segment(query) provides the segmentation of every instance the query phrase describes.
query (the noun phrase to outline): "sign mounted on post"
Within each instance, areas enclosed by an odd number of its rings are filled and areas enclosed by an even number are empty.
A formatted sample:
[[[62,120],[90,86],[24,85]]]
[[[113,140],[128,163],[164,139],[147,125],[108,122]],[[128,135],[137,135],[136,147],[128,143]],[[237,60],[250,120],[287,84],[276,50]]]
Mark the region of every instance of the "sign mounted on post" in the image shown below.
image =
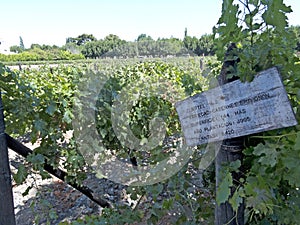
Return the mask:
[[[176,107],[187,144],[187,145],[194,146],[203,144],[261,132],[286,127],[293,126],[297,124],[294,113],[291,107],[278,70],[274,67],[257,74],[252,82],[246,82],[244,83],[239,80],[234,81],[202,93],[198,94],[176,103]]]

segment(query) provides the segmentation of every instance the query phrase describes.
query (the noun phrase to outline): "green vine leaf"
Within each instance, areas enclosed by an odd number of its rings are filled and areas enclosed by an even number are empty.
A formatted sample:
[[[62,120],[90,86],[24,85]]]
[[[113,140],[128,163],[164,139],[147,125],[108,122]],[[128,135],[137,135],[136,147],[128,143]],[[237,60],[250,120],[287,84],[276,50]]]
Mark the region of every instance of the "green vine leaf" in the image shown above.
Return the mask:
[[[231,193],[230,188],[233,184],[233,181],[231,173],[227,173],[225,177],[224,177],[220,183],[219,188],[218,186],[217,192],[216,201],[219,206],[221,203],[225,203],[228,200]]]
[[[233,211],[237,211],[239,207],[243,202],[243,197],[240,196],[242,195],[240,190],[239,188],[239,190],[234,192],[233,196],[229,199],[229,202],[233,209]]]
[[[266,5],[268,6],[267,10],[263,13],[262,17],[266,23],[266,24],[274,26],[280,30],[283,30],[288,26],[287,17],[285,14],[288,13],[292,12],[292,11],[291,7],[287,7],[283,2],[283,0],[279,0],[275,1],[266,1]]]
[[[278,159],[279,153],[276,148],[276,145],[266,144],[265,145],[261,143],[254,147],[253,155],[260,156],[260,157],[258,161],[259,162],[264,165],[270,166],[273,167],[276,165]]]
[[[13,175],[13,177],[15,181],[17,184],[21,184],[26,180],[28,173],[27,169],[26,168],[23,164],[20,164],[18,168],[18,169],[17,173]]]
[[[46,112],[47,113],[51,116],[53,116],[56,110],[57,110],[56,105],[52,103],[53,104],[51,104],[47,107]]]
[[[295,141],[294,148],[296,151],[300,151],[300,132],[297,132],[297,136]]]

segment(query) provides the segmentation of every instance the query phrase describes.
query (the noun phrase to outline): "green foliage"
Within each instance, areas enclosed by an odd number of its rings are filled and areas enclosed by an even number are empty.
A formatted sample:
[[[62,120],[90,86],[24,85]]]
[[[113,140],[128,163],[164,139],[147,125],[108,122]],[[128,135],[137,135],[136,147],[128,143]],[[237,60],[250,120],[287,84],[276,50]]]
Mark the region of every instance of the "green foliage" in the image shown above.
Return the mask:
[[[19,53],[20,53],[24,50],[20,48],[22,47],[15,45],[10,47],[10,52]]]
[[[288,30],[295,33],[296,39],[297,41],[296,50],[299,54],[300,48],[300,26],[289,26]]]
[[[20,45],[19,46],[22,51],[26,50],[25,49],[25,48],[22,37],[21,36],[19,37],[20,41]]]
[[[184,41],[183,39],[184,44],[187,49],[192,51],[195,52],[198,45],[198,39],[195,37],[185,36]]]
[[[275,65],[280,68],[284,67],[283,63],[293,63],[286,60],[294,55],[294,51],[296,42],[295,35],[287,29],[288,24],[286,15],[284,14],[291,12],[291,9],[283,4],[282,0],[272,1],[240,1],[240,4],[234,4],[235,0],[227,0],[223,2],[222,13],[217,25],[214,29],[214,34],[216,38],[216,43],[218,47],[217,54],[219,60],[223,59],[226,48],[230,43],[236,43],[239,48],[238,56],[241,62],[238,64],[238,68],[236,76],[240,77],[244,81],[251,81],[256,73]]]
[[[103,57],[104,54],[120,46],[125,43],[125,41],[120,39],[117,35],[115,35],[111,34],[107,36],[102,40],[95,40],[87,42],[83,45],[82,54],[87,58],[98,58]]]
[[[119,141],[112,129],[111,112],[113,103],[117,100],[122,89],[127,86],[129,93],[139,92],[140,98],[134,102],[126,120],[134,136],[138,137],[144,144],[151,135],[150,128],[153,117],[163,118],[167,126],[167,135],[172,136],[180,127],[172,104],[162,96],[150,96],[140,91],[139,85],[156,82],[161,78],[166,79],[182,98],[216,85],[208,81],[200,75],[213,79],[220,71],[220,63],[223,59],[226,48],[232,41],[238,45],[237,54],[240,61],[235,71],[242,81],[251,81],[256,73],[272,66],[277,66],[282,74],[283,80],[298,122],[300,118],[300,82],[298,74],[300,67],[299,59],[295,53],[297,41],[296,33],[288,29],[286,14],[292,11],[280,0],[267,1],[260,0],[238,1],[231,0],[223,0],[222,14],[214,31],[216,49],[212,48],[210,36],[199,39],[190,37],[186,34],[183,43],[187,49],[200,54],[216,51],[219,61],[210,58],[205,60],[208,67],[203,70],[203,75],[199,70],[199,60],[191,59],[184,63],[176,61],[171,63],[157,62],[134,63],[129,65],[95,65],[95,68],[109,72],[111,76],[100,93],[97,105],[97,127],[105,145],[120,158],[137,157],[138,164],[145,163],[152,164],[165,158],[170,152],[164,150],[164,143],[157,147],[146,151],[132,151]],[[51,69],[47,66],[36,69],[27,69],[23,71],[12,71],[0,65],[0,85],[3,95],[7,132],[16,136],[30,132],[32,143],[39,141],[40,145],[28,159],[32,163],[34,169],[41,172],[42,176],[46,176],[42,169],[45,162],[57,167],[62,165],[68,173],[67,180],[80,183],[83,179],[86,165],[82,157],[77,151],[73,137],[67,142],[57,142],[65,139],[65,134],[72,129],[74,95],[80,79],[87,70],[86,66],[60,66]],[[223,171],[222,180],[217,191],[216,198],[218,204],[228,200],[235,212],[241,203],[245,200],[247,224],[297,224],[300,219],[299,167],[300,153],[300,126],[265,132],[249,138],[250,146],[244,151],[245,157],[243,164],[245,168],[244,177],[238,181],[234,180],[230,173],[239,169],[240,165],[239,161],[230,165]],[[211,224],[213,220],[214,196],[212,187],[203,187],[195,185],[192,176],[193,168],[197,168],[202,149],[197,149],[187,166],[169,179],[157,184],[141,187],[127,188],[126,192],[136,201],[146,197],[147,201],[139,201],[135,207],[121,206],[114,209],[104,209],[102,216],[92,216],[77,220],[72,224],[128,224],[140,221],[155,224],[171,213],[173,224]],[[124,43],[112,34],[103,40],[87,40],[80,44],[82,48],[77,48],[87,57],[95,58],[107,55],[113,47],[118,52],[124,52],[128,55],[149,55],[150,50],[165,56],[171,52],[181,52],[182,43],[177,39],[132,42],[126,49]],[[0,55],[1,61],[50,59],[41,47],[35,46],[30,53],[26,51],[8,59]],[[21,183],[27,176],[26,167],[20,166],[19,171],[13,176],[17,183]],[[231,194],[231,188],[237,184],[235,192]],[[151,85],[145,85],[151,90]],[[70,47],[73,42],[69,40]]]
[[[130,207],[122,207],[119,211],[115,209],[103,209],[101,217],[94,215],[81,218],[71,223],[72,225],[100,225],[115,224],[122,225],[133,224],[140,221],[144,215],[144,212],[140,210],[138,211],[134,211],[130,210]],[[58,224],[61,225],[66,225],[71,224],[67,222],[62,222]]]
[[[177,38],[159,38],[155,40],[145,34],[140,34],[135,42],[128,42],[119,38],[118,35],[110,34],[103,39],[98,40],[91,34],[82,34],[75,38],[71,37],[66,39],[66,43],[63,47],[36,44],[32,44],[30,48],[26,49],[19,46],[11,46],[10,51],[19,54],[8,55],[0,54],[0,61],[5,62],[43,61],[62,60],[75,60],[87,58],[90,59],[106,58],[108,57],[112,58],[116,57],[121,58],[148,57],[160,57],[198,55],[213,55],[215,52],[215,46],[212,34],[206,34],[200,37],[199,39],[195,37],[185,36],[184,41]]]
[[[176,56],[180,56],[186,54],[194,54],[183,47],[182,41],[175,38],[165,39],[160,39],[156,41],[152,40],[148,38],[142,38],[141,40],[134,42],[126,42],[119,39],[115,39],[111,40],[106,38],[103,40],[99,40],[95,42],[90,42],[83,46],[82,53],[88,58],[95,58],[116,57],[123,58],[146,57],[159,57]]]
[[[96,41],[97,39],[91,34],[82,34],[77,37],[75,38],[70,37],[66,39],[66,44],[70,43],[74,43],[79,46],[86,44],[87,42]]]
[[[19,49],[13,49],[14,51],[18,51],[18,54],[12,54],[8,55],[0,54],[0,61],[3,62],[15,62],[34,61],[40,61],[61,60],[67,60],[84,59],[84,56],[81,54],[73,54],[69,51],[57,49],[45,50],[43,50],[40,48],[35,47],[35,48],[19,52]]]
[[[203,55],[207,56],[210,55],[215,55],[215,51],[216,49],[213,36],[212,34],[203,34],[199,39],[198,46],[195,53],[200,56]]]
[[[20,184],[24,182],[28,175],[28,172],[24,165],[20,164],[18,168],[18,169],[17,173],[13,175],[14,181],[18,184]]]
[[[199,60],[191,60],[184,64],[176,59],[173,64],[160,61],[149,61],[122,66],[115,71],[106,82],[98,96],[97,109],[97,124],[98,132],[110,155],[115,155],[120,159],[136,158],[138,166],[145,165],[154,164],[164,159],[171,153],[173,146],[169,147],[165,141],[155,148],[149,149],[143,151],[139,149],[132,149],[118,137],[113,129],[112,112],[114,102],[119,101],[123,104],[132,104],[125,120],[129,128],[124,131],[125,141],[130,140],[129,136],[130,131],[140,140],[149,140],[151,129],[150,129],[152,117],[161,117],[166,124],[167,130],[166,140],[171,137],[180,132],[178,120],[172,103],[176,102],[178,98],[182,98],[200,91],[205,83],[205,79],[200,76],[199,64]],[[104,224],[108,221],[113,224],[122,224],[142,221],[146,224],[156,224],[166,218],[171,219],[172,224],[198,224],[201,222],[205,224],[210,224],[213,220],[212,192],[201,186],[195,186],[191,180],[191,174],[190,170],[194,172],[196,169],[200,152],[196,151],[195,155],[189,165],[184,167],[180,172],[167,180],[156,184],[138,187],[129,187],[125,190],[131,199],[137,201],[136,205],[132,207],[118,207],[119,210],[106,210],[104,215],[100,217],[95,217],[90,221],[91,217],[79,220],[71,224],[85,224],[88,220],[91,223]],[[170,95],[167,98],[156,94],[161,92],[154,89],[156,92],[151,91],[158,84],[163,87],[161,93],[164,95]],[[125,110],[117,110],[120,118]],[[122,121],[117,121],[118,127],[123,127]],[[175,90],[176,93],[165,91],[165,86],[167,90]],[[138,99],[130,97],[138,94]],[[139,143],[142,147],[144,143]],[[142,199],[150,199],[146,201]]]
[[[35,149],[34,153],[27,158],[32,163],[35,170],[40,171],[43,177],[48,177],[43,170],[43,166],[45,162],[51,165],[55,168],[62,164],[68,171],[69,176],[67,179],[71,180],[77,177],[79,178],[83,176],[79,170],[84,164],[84,160],[76,151],[75,144],[72,140],[65,142],[65,136],[67,132],[72,129],[71,123],[72,119],[72,103],[77,80],[82,75],[82,71],[78,68],[74,68],[70,66],[66,67],[63,66],[55,68],[51,68],[47,66],[43,66],[37,69],[26,69],[22,71],[12,71],[7,68],[3,68],[1,72],[0,84],[3,94],[3,102],[5,106],[5,116],[7,128],[6,132],[14,136],[21,136],[30,133],[32,143],[40,142],[40,146]],[[15,177],[20,181],[25,177],[22,167]]]
[[[204,34],[198,39],[197,37],[185,36],[183,40],[183,43],[186,48],[191,51],[195,54],[199,56],[203,55],[207,56],[210,55],[214,55],[215,53],[216,47],[215,49],[214,39],[212,34]]]
[[[128,153],[135,156],[139,162],[145,158],[145,154],[149,156],[147,160],[150,163],[155,163],[165,158],[170,154],[161,154],[162,151],[168,152],[164,142],[149,152],[141,151],[137,152],[123,143],[126,141],[140,139],[140,146],[147,144],[152,138],[153,127],[151,124],[155,118],[160,118],[166,125],[167,129],[166,131],[168,136],[173,135],[180,132],[180,126],[174,106],[175,101],[202,90],[198,78],[189,74],[183,70],[166,63],[160,62],[145,62],[123,67],[110,77],[99,94],[99,99],[97,105],[97,129],[107,149],[118,153],[120,158],[128,158]],[[117,99],[124,105],[128,104],[131,107],[127,113],[122,110],[117,110],[118,114],[122,117],[122,121],[115,122],[121,127],[124,126],[125,130],[120,132],[122,137],[118,137],[113,126],[112,116],[113,104]],[[128,133],[128,129],[132,130],[132,134]],[[154,89],[156,83],[159,86]],[[138,96],[138,100],[137,98],[131,96]],[[124,111],[128,109],[124,107]],[[129,145],[136,145],[132,143]]]
[[[226,174],[222,181],[220,186],[218,188],[217,192],[217,196],[216,200],[218,204],[225,203],[228,199],[230,195],[230,188],[233,184],[232,181],[232,177],[230,173],[226,173]]]
[[[247,224],[298,224],[300,208],[299,189],[300,182],[298,177],[300,170],[296,163],[300,160],[299,139],[299,126],[288,128],[265,132],[249,138],[250,147],[244,151],[245,157],[244,167],[246,168],[244,178],[238,181],[239,185],[233,195],[228,195],[228,190],[232,185],[229,172],[225,174],[221,185],[223,189],[218,190],[217,196],[220,195],[219,203],[228,200],[236,211],[243,198],[245,200]],[[256,73],[273,66],[279,68],[286,89],[298,121],[299,121],[299,99],[298,94],[300,86],[298,73],[299,69],[299,58],[295,55],[296,35],[288,27],[286,14],[291,12],[291,8],[285,5],[282,0],[266,1],[261,0],[249,1],[239,1],[223,0],[222,14],[214,31],[218,48],[217,54],[219,59],[223,59],[226,46],[233,42],[237,44],[238,48],[236,54],[240,61],[237,66],[235,75],[243,81],[251,81]]]
[[[130,93],[139,92],[141,96],[134,103],[129,114],[129,126],[135,136],[144,140],[143,137],[148,138],[151,132],[150,128],[153,117],[161,117],[167,125],[167,137],[180,132],[179,122],[174,109],[174,104],[177,100],[196,93],[208,88],[208,81],[202,76],[202,71],[199,70],[199,58],[179,58],[166,61],[149,61],[139,62],[139,60],[127,61],[100,60],[97,64],[88,65],[61,65],[56,67],[42,66],[36,69],[25,69],[21,71],[12,71],[1,64],[0,71],[0,85],[3,96],[7,133],[17,137],[29,133],[31,142],[40,144],[27,159],[32,164],[32,168],[40,173],[44,179],[48,176],[42,168],[45,162],[55,167],[60,167],[68,173],[67,180],[80,184],[83,181],[87,165],[77,150],[75,141],[72,135],[66,139],[66,135],[72,130],[73,109],[79,84],[83,81],[84,75],[90,75],[92,70],[103,71],[110,75],[98,97],[97,108],[97,123],[99,134],[108,148],[120,158],[136,156],[139,163],[153,164],[165,158],[173,148],[164,143],[156,148],[147,150],[147,156],[138,151],[128,154],[125,147],[119,142],[111,128],[111,106],[120,96],[121,91]],[[188,166],[183,167],[180,172],[169,179],[157,184],[141,187],[127,188],[126,192],[132,199],[137,201],[136,206],[122,206],[116,205],[114,209],[104,209],[102,215],[86,217],[73,222],[73,224],[131,224],[138,221],[142,221],[154,224],[172,214],[172,223],[177,224],[197,224],[213,220],[213,195],[211,190],[200,185],[196,186],[191,179],[191,170],[193,174],[199,163],[199,159],[202,154],[200,150],[195,153]],[[26,179],[27,167],[20,166],[19,171],[13,176],[19,184]],[[141,91],[145,89],[151,91],[157,84],[165,85],[161,96]],[[50,212],[47,219],[50,221],[54,214]],[[149,200],[143,201],[144,197]],[[44,219],[48,215],[43,215]],[[40,218],[39,214],[36,219]]]
[[[212,34],[206,34],[200,37],[200,39],[194,37],[186,36],[183,41],[176,38],[159,38],[158,40],[154,40],[145,34],[140,34],[135,42],[126,42],[125,40],[121,40],[117,35],[110,34],[103,39],[97,40],[92,38],[82,41],[78,45],[78,41],[82,38],[68,38],[64,49],[68,49],[72,52],[76,52],[80,51],[85,57],[94,59],[98,58],[113,57],[129,58],[138,57],[160,57],[190,55],[214,55],[215,49]],[[82,35],[80,36],[84,37],[86,36]]]
[[[148,36],[145,34],[140,34],[136,40],[137,41],[153,41],[152,37],[148,35]]]

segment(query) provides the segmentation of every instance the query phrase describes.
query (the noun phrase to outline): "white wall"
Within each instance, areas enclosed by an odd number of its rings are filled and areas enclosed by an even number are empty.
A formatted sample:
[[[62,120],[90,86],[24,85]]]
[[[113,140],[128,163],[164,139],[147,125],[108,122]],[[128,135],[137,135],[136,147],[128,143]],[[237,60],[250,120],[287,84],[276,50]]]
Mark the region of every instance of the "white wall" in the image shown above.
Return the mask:
[[[0,43],[1,41],[0,48],[0,53],[3,54],[12,54],[9,49],[10,47],[10,46],[6,40],[0,38]]]

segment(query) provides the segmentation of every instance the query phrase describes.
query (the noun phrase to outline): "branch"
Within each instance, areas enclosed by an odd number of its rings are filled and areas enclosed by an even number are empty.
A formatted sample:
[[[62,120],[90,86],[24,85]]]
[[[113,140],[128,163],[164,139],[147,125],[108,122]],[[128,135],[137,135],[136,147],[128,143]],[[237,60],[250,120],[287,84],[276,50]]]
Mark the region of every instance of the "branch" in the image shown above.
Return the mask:
[[[85,195],[90,199],[99,205],[104,208],[112,208],[111,204],[107,201],[103,199],[99,198],[95,198],[92,193],[93,193],[93,191],[87,187],[83,186],[80,186],[75,183],[67,182],[67,184],[68,184]],[[33,153],[33,151],[7,134],[6,135],[7,143],[8,147],[20,155],[26,158],[29,155]],[[68,174],[66,172],[58,168],[56,169],[52,166],[46,163],[44,166],[45,171],[46,171],[61,180],[65,182],[65,178]]]

